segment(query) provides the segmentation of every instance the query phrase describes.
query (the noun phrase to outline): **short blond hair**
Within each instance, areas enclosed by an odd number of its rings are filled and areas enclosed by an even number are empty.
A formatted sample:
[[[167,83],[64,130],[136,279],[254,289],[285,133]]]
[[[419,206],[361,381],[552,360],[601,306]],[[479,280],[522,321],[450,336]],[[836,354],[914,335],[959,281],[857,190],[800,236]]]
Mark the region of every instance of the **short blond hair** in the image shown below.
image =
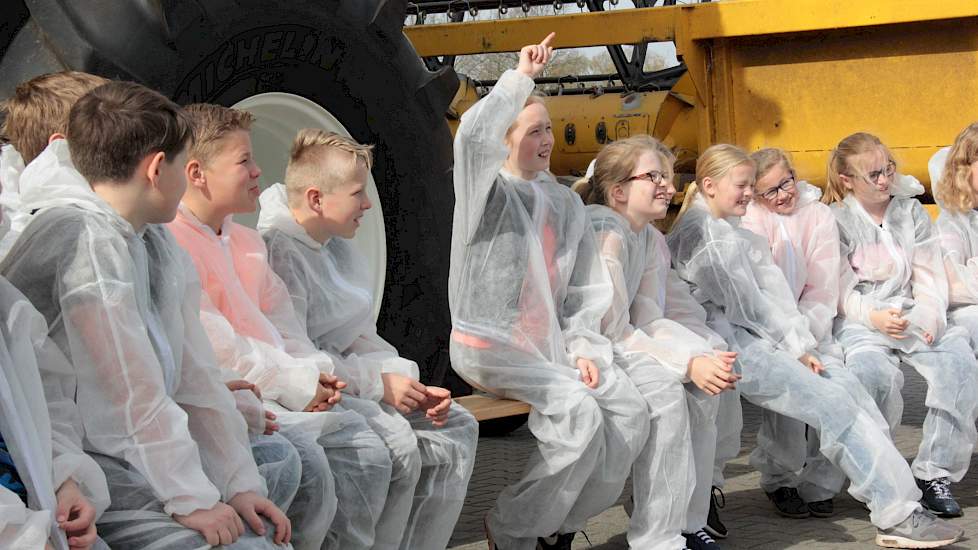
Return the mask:
[[[648,135],[637,135],[614,142],[602,148],[595,160],[594,174],[589,178],[578,180],[571,188],[580,195],[585,204],[598,204],[608,206],[608,197],[613,186],[627,181],[631,177],[636,165],[643,154],[650,151],[656,153],[668,178],[673,177],[673,165],[675,157],[671,150],[658,140]]]
[[[356,167],[363,166],[369,172],[372,168],[373,158],[372,153],[373,145],[363,145],[348,137],[329,131],[307,128],[299,131],[294,140],[285,174],[285,184],[290,205],[294,207],[300,204],[301,198],[309,187],[315,187],[324,193],[330,193],[339,185],[349,180]]]
[[[827,169],[827,182],[822,202],[829,204],[842,201],[848,193],[841,179],[842,174],[849,177],[864,176],[866,174],[852,174],[852,168],[856,168],[850,164],[851,157],[869,152],[880,151],[891,162],[896,164],[896,160],[889,149],[881,141],[877,136],[862,131],[845,137],[830,154]]]
[[[47,146],[51,135],[58,133],[67,135],[68,119],[71,108],[84,94],[110,81],[99,76],[77,71],[64,71],[41,75],[19,84],[11,97],[4,102],[2,108],[6,116],[2,131],[27,164],[36,158]]]
[[[188,105],[185,109],[193,124],[195,139],[194,143],[188,153],[188,160],[196,160],[205,167],[221,150],[221,141],[230,134],[236,131],[250,131],[251,126],[255,119],[251,113],[245,111],[212,104],[199,103]]]
[[[964,213],[970,211],[978,206],[971,182],[972,176],[971,166],[978,158],[978,121],[968,126],[957,136],[945,162],[942,174],[935,193],[935,197],[944,208],[957,213]]]

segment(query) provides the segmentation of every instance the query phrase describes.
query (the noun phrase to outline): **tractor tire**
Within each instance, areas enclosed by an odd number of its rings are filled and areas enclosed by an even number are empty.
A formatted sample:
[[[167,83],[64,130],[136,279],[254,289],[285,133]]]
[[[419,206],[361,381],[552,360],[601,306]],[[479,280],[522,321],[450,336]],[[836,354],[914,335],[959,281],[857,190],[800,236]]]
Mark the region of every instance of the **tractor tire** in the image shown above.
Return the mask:
[[[375,144],[373,173],[383,210],[387,250],[386,283],[378,326],[380,334],[421,367],[423,382],[447,386],[458,394],[471,391],[451,370],[447,349],[451,325],[447,296],[448,262],[453,207],[452,166],[452,138],[444,115],[459,83],[453,69],[427,70],[402,31],[408,0],[210,0],[206,2],[113,0],[66,2],[59,0],[13,0],[14,9],[0,16],[0,45],[6,46],[0,59],[0,98],[7,97],[18,83],[45,72],[72,69],[144,83],[183,104],[206,102],[229,106],[263,92],[284,92],[301,96],[327,109],[359,142]]]

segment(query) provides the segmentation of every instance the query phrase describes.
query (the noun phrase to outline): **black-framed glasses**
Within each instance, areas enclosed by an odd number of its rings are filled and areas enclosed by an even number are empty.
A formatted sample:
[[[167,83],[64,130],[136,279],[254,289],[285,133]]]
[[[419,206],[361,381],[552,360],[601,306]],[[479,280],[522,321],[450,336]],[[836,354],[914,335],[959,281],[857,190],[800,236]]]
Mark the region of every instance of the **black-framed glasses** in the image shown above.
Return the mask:
[[[861,176],[864,179],[870,184],[874,184],[879,180],[880,176],[884,176],[888,179],[893,177],[896,172],[896,166],[894,162],[890,160],[885,167],[878,170],[875,170]],[[854,177],[852,175],[846,174],[850,177]]]
[[[655,170],[651,170],[651,171],[629,177],[626,181],[642,180],[650,182],[654,185],[658,185],[662,184],[666,176],[664,172]]]
[[[780,192],[789,193],[795,189],[796,185],[795,175],[784,178],[777,186],[776,186],[767,190],[767,191],[758,194],[762,199],[770,201],[776,199]]]

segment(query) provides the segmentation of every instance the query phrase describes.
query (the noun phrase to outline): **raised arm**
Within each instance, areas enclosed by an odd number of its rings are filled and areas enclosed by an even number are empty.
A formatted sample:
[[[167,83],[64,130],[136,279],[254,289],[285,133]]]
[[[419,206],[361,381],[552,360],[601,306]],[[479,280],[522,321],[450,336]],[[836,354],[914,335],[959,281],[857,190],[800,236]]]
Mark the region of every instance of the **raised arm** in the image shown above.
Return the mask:
[[[539,44],[527,46],[521,49],[518,69],[505,71],[488,94],[463,114],[454,140],[454,171],[455,207],[453,231],[463,237],[465,243],[471,242],[497,174],[508,156],[509,151],[504,142],[507,131],[521,111],[534,86],[533,79],[542,71],[552,54],[550,43],[554,36],[553,32]]]

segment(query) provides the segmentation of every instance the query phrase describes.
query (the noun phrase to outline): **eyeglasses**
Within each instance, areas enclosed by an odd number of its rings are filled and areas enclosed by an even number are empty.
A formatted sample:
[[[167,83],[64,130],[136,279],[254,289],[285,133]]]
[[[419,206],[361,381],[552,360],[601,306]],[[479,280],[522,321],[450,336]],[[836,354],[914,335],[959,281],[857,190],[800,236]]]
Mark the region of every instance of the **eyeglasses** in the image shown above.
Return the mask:
[[[654,185],[660,185],[664,181],[665,177],[664,173],[660,171],[653,170],[648,172],[629,177],[625,182],[637,180],[641,180],[650,182]]]
[[[875,184],[879,180],[880,176],[884,176],[888,179],[893,177],[896,172],[896,168],[895,163],[891,161],[882,169],[872,171],[862,176],[861,177],[871,184]],[[845,174],[850,177],[854,177],[850,174]]]
[[[795,189],[796,185],[795,176],[789,176],[781,181],[778,185],[758,195],[763,199],[769,201],[777,199],[780,192],[789,193]]]

